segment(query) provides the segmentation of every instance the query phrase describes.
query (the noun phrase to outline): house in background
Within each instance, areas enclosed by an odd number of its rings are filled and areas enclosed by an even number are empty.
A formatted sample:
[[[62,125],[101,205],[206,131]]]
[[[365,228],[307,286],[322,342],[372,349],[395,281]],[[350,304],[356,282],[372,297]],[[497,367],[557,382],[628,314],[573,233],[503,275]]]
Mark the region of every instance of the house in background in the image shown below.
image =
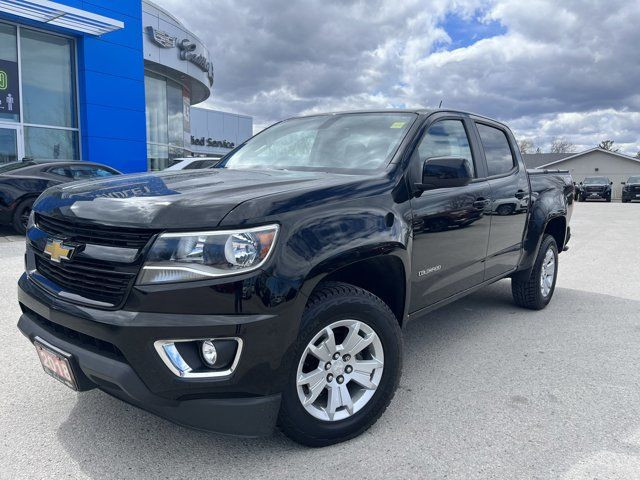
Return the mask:
[[[522,156],[527,168],[554,169],[568,170],[577,184],[583,181],[585,177],[600,176],[608,177],[613,182],[612,191],[612,198],[621,199],[622,182],[626,182],[629,177],[640,175],[640,160],[620,153],[608,151],[597,147],[578,153],[547,153],[523,154]]]

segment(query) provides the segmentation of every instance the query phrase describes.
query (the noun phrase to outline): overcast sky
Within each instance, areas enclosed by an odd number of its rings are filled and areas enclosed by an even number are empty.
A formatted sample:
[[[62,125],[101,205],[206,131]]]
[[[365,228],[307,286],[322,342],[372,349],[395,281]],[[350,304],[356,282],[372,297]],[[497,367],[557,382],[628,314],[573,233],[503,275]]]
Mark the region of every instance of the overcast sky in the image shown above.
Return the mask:
[[[545,151],[553,137],[564,137],[581,148],[590,148],[603,139],[614,139],[624,153],[635,155],[640,149],[640,3],[636,0],[419,0],[335,1],[327,0],[154,0],[180,19],[208,45],[215,69],[215,83],[208,107],[251,115],[257,129],[283,118],[308,112],[387,107],[436,107],[442,99],[444,107],[468,110],[507,121],[519,138],[528,138]]]

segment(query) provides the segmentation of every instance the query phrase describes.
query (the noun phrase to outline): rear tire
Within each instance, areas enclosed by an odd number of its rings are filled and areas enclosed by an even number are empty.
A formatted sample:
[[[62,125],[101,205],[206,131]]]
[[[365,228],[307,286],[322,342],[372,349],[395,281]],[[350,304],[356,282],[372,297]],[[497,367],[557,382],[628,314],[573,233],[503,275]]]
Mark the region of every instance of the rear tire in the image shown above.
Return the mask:
[[[33,199],[27,199],[20,202],[14,211],[12,221],[12,225],[14,230],[19,234],[25,234],[29,216],[31,212],[32,207],[35,200]]]
[[[611,202],[611,196],[607,196],[609,197],[606,197],[606,202],[609,203]]]
[[[384,302],[368,291],[346,283],[328,282],[317,288],[310,298],[302,318],[300,333],[295,346],[281,405],[278,422],[281,430],[294,441],[312,447],[321,447],[345,441],[358,436],[374,424],[386,409],[393,397],[401,375],[402,359],[402,340],[400,327],[395,316]],[[349,337],[353,331],[363,340],[369,339],[372,331],[375,339],[361,351],[366,354],[370,346],[382,351],[383,362],[359,378],[366,383],[371,379],[371,385],[365,387],[348,375],[352,371],[354,377],[365,368],[361,362],[374,362],[376,357],[355,353],[357,348],[349,349]],[[339,410],[330,408],[332,388],[339,393]],[[355,326],[345,331],[348,327],[334,327],[344,322],[353,325],[362,325],[362,330]],[[301,381],[303,376],[315,373],[318,379]],[[349,351],[354,353],[350,360],[343,361]],[[323,333],[332,330],[332,341]],[[339,382],[344,368],[344,380]],[[319,352],[311,352],[311,346]],[[364,331],[370,334],[358,335]],[[310,359],[313,365],[306,365]],[[324,349],[331,350],[327,355]]]
[[[517,305],[527,309],[538,310],[545,308],[552,298],[555,289],[558,267],[558,249],[555,240],[551,235],[545,234],[533,267],[529,275],[526,279],[516,277],[512,278],[512,293],[514,301]]]

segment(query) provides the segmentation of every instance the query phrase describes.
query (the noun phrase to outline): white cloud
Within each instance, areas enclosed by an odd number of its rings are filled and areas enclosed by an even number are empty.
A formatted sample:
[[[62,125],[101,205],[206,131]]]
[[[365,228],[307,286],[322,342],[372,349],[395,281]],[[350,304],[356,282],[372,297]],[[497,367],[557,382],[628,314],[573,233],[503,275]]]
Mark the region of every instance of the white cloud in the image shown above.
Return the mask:
[[[445,107],[466,109],[508,121],[518,135],[534,138],[539,145],[547,146],[553,136],[562,136],[580,146],[591,146],[605,138],[615,139],[631,155],[640,149],[640,93],[640,59],[636,50],[640,44],[640,3],[632,1],[536,0],[468,0],[404,1],[400,0],[350,1],[310,0],[299,2],[280,0],[248,0],[244,2],[193,0],[187,10],[180,0],[156,0],[177,15],[209,45],[216,71],[216,83],[209,106],[253,115],[258,126],[301,113],[339,109],[404,106],[435,107],[442,98]],[[492,37],[466,42],[454,49],[461,37],[473,38],[474,26],[499,22],[504,28]],[[447,31],[447,20],[454,15],[463,25],[454,31]]]

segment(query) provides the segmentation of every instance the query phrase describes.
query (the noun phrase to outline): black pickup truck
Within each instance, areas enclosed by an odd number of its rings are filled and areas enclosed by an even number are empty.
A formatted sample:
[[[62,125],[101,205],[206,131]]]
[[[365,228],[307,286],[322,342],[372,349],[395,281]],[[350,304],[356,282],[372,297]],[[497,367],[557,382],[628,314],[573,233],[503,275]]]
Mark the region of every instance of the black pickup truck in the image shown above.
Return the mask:
[[[630,202],[636,200],[640,200],[640,176],[631,176],[626,182],[622,182],[622,186],[623,185],[621,198],[623,203]]]
[[[586,177],[580,184],[580,192],[579,201],[585,201],[595,199],[603,199],[607,202],[611,202],[612,194],[612,183],[608,177]]]
[[[233,150],[216,169],[145,174],[52,187],[36,201],[27,234],[26,271],[19,281],[20,329],[34,345],[46,372],[78,391],[96,388],[180,424],[199,429],[246,436],[268,435],[276,424],[293,439],[313,447],[351,439],[372,425],[389,405],[400,378],[403,353],[402,329],[408,322],[497,280],[510,277],[515,304],[531,309],[543,309],[553,296],[558,268],[558,253],[566,249],[573,202],[572,178],[566,172],[527,172],[512,134],[504,124],[476,115],[455,111],[394,110],[327,114],[296,118],[277,123]]]

